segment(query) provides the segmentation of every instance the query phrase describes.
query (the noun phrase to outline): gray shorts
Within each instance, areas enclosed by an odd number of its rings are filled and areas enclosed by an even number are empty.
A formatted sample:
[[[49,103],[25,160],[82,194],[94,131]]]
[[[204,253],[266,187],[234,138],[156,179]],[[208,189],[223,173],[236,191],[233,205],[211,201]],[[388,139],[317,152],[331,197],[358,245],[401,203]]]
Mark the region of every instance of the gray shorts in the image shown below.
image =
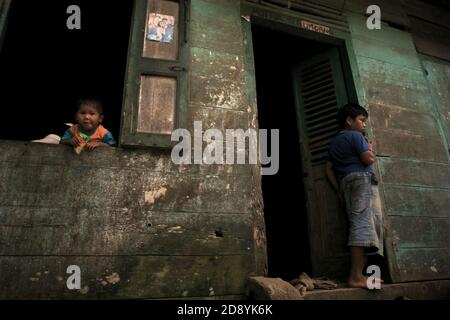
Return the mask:
[[[340,190],[343,194],[346,204],[347,213],[349,222],[349,231],[348,246],[364,247],[366,254],[376,254],[383,255],[383,236],[382,217],[380,199],[377,185],[373,185],[371,179],[371,173],[367,172],[353,172],[344,177],[340,183]]]

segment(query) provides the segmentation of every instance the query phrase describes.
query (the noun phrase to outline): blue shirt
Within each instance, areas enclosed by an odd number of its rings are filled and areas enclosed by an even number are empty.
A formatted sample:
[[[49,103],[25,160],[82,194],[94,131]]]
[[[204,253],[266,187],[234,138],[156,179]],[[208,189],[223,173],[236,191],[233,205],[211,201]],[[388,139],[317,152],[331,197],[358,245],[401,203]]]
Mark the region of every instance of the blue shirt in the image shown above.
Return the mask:
[[[346,129],[339,132],[337,136],[330,143],[328,151],[328,159],[332,162],[334,171],[338,181],[350,173],[355,172],[372,172],[372,169],[370,165],[365,165],[360,158],[360,154],[370,149],[369,146],[361,132],[353,130]]]

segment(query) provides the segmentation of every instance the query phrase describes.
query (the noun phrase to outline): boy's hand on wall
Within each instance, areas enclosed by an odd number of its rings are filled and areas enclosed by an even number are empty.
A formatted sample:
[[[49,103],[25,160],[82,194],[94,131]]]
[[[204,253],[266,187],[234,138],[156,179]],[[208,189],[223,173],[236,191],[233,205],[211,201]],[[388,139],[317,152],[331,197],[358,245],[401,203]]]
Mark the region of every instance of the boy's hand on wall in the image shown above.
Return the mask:
[[[106,144],[99,140],[95,140],[88,142],[86,145],[87,150],[89,150],[89,151],[93,150],[98,147],[101,147],[105,145]]]
[[[69,142],[72,146],[77,147],[81,144],[80,143],[79,140],[75,137],[73,137],[73,138],[69,140]]]

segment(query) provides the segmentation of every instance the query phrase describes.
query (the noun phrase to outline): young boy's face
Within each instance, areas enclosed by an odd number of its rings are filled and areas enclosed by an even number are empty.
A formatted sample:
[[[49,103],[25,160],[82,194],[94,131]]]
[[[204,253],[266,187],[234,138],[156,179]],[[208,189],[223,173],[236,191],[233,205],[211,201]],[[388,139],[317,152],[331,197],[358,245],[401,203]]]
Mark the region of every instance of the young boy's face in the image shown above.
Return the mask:
[[[79,125],[83,131],[90,131],[98,127],[98,126],[103,120],[103,115],[100,115],[96,108],[91,105],[87,104],[82,104],[84,105],[81,105],[77,113],[76,114],[76,119]]]
[[[360,131],[358,132],[364,133],[365,132],[366,124],[366,117],[363,115],[359,115],[354,119],[350,117],[347,117],[347,123],[350,129],[353,130]]]

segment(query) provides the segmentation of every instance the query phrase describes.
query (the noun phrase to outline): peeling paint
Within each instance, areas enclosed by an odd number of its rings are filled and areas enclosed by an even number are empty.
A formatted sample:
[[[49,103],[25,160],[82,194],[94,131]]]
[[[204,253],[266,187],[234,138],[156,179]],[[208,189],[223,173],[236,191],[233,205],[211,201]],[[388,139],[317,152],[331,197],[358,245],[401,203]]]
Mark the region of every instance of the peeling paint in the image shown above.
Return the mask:
[[[164,197],[167,191],[167,188],[163,187],[159,188],[161,189],[150,191],[146,191],[145,194],[145,203],[150,204],[154,204],[156,200],[162,197]]]
[[[115,284],[119,282],[120,280],[119,274],[115,272],[113,273],[109,276],[105,276],[106,281],[110,284]]]
[[[183,233],[182,229],[181,231],[182,227],[180,226],[174,226],[176,227],[172,227],[167,230],[170,233]]]

